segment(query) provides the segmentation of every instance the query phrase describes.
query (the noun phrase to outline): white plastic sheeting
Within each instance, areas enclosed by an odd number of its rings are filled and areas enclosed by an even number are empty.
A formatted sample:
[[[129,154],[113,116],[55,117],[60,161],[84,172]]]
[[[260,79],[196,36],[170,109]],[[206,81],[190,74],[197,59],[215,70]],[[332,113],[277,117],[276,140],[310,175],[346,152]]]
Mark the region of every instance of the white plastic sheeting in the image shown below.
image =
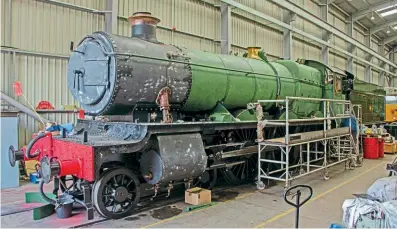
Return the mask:
[[[345,200],[342,207],[343,209],[343,222],[346,227],[351,228],[356,228],[358,220],[363,217],[369,218],[373,221],[383,222],[378,224],[377,223],[378,227],[387,228],[397,228],[397,176],[392,176],[379,179],[367,190],[367,195],[375,198],[380,201],[369,200],[364,198],[350,199]]]
[[[372,185],[370,187],[367,191],[367,194],[377,199],[382,202],[390,201],[393,200],[397,200],[397,176],[389,176],[391,177],[387,177],[379,179]]]
[[[397,201],[395,200],[381,203],[381,202],[360,198],[355,199],[349,199],[344,201],[343,206],[343,222],[346,227],[351,228],[356,228],[357,223],[360,218],[365,215],[370,214],[372,219],[372,220],[383,221],[384,228],[397,228]]]

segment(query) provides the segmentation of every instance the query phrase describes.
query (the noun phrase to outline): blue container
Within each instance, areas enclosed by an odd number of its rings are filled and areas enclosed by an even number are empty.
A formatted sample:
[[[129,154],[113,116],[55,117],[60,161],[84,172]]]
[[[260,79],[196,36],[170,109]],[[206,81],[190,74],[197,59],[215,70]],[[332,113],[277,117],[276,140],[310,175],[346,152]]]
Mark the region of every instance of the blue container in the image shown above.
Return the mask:
[[[40,182],[41,181],[41,177],[40,179],[39,176],[36,172],[34,173],[30,173],[29,176],[31,182],[36,184]]]
[[[330,228],[345,228],[345,227],[339,224],[332,224],[331,223]]]

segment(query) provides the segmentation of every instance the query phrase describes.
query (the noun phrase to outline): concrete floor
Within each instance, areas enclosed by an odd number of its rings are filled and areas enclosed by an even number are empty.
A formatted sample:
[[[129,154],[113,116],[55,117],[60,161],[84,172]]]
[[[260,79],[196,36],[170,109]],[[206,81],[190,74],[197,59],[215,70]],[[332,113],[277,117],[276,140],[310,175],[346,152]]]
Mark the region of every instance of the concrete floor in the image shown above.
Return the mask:
[[[146,212],[119,220],[107,221],[91,226],[96,228],[105,227],[176,228],[187,227],[195,228],[212,227],[210,228],[237,227],[251,228],[255,227],[278,228],[294,227],[295,219],[295,209],[285,203],[282,197],[283,185],[282,183],[259,192],[251,185],[228,190],[229,194],[239,192],[235,198],[220,202],[216,205],[202,210],[195,211],[188,213],[182,212],[172,217],[161,220],[154,218],[155,211]],[[329,174],[331,178],[325,182],[321,172],[312,174],[294,181],[292,185],[301,184],[305,184],[309,185],[313,188],[314,192],[312,199],[301,208],[300,227],[313,228],[329,228],[331,223],[341,223],[342,219],[342,204],[345,199],[354,198],[351,194],[361,193],[365,193],[367,189],[375,180],[388,175],[387,171],[385,170],[386,164],[391,162],[395,156],[387,155],[382,160],[365,160],[363,166],[354,170],[344,170],[344,165],[337,166],[330,169]],[[183,203],[174,204],[174,208],[163,208],[159,210],[163,212],[180,209],[182,210],[186,205]],[[216,191],[213,195],[216,199]]]
[[[183,201],[156,209],[147,211],[118,220],[109,220],[89,226],[95,228],[118,228],[122,227],[133,228],[177,228],[230,227],[239,227],[250,228],[254,227],[279,228],[294,227],[295,219],[295,209],[284,202],[282,195],[284,183],[281,183],[259,192],[254,185],[247,185],[236,188],[229,188],[225,190],[215,190],[212,195],[217,204],[208,208],[187,213],[183,212],[187,205]],[[324,181],[321,171],[295,180],[291,185],[304,184],[310,185],[314,191],[312,199],[301,208],[300,227],[313,228],[329,228],[331,223],[342,223],[342,204],[345,199],[354,198],[351,194],[360,193],[365,193],[367,189],[375,180],[388,175],[385,169],[387,163],[391,162],[396,157],[388,154],[382,160],[365,160],[363,167],[345,171],[343,164],[329,169],[330,180]],[[55,216],[38,221],[31,221],[31,213],[25,212],[14,215],[1,217],[1,227],[69,227],[84,223],[84,214],[79,214],[65,220],[57,220]],[[17,206],[23,199],[23,191],[33,191],[30,184],[27,188],[19,188],[17,193],[7,190],[2,192],[2,211],[6,207]]]

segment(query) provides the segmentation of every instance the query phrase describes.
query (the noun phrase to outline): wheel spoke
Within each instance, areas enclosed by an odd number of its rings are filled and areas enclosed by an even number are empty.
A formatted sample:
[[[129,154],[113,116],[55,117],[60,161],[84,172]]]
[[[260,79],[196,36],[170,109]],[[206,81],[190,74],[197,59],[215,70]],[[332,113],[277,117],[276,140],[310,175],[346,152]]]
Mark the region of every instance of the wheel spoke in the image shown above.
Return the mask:
[[[239,177],[243,178],[243,174],[245,179],[247,176],[246,177],[247,174],[245,172],[246,168],[246,164],[247,162],[246,160],[244,164],[243,162],[243,166],[241,167],[243,167],[241,171],[241,176]]]
[[[140,200],[140,189],[136,189],[139,187],[139,180],[134,173],[134,172],[127,168],[114,168],[116,169],[111,169],[105,173],[103,173],[99,180],[94,184],[93,191],[93,198],[95,198],[94,205],[100,215],[104,216],[106,218],[111,218],[115,219],[124,217],[128,215],[136,206]]]
[[[249,140],[254,140],[255,135],[255,131],[251,130],[251,132]],[[265,136],[265,135],[264,134],[264,136]]]
[[[239,176],[239,173],[241,169],[243,166],[242,165],[238,165],[238,169],[236,173],[235,172],[235,176],[238,178],[242,178]]]
[[[117,187],[118,185],[116,178],[117,175],[113,177],[114,182],[114,186]]]
[[[113,198],[109,198],[105,203],[104,206],[107,207],[112,206],[110,205],[114,202]]]
[[[121,181],[121,185],[123,185],[125,176],[123,173]]]
[[[109,188],[109,190],[111,193],[114,189],[107,184],[105,186],[108,190]]]
[[[238,141],[242,141],[243,139],[240,134],[239,132],[241,131],[236,131],[237,134],[239,138]]]
[[[128,198],[130,200],[132,200],[135,193],[128,193],[127,199]]]

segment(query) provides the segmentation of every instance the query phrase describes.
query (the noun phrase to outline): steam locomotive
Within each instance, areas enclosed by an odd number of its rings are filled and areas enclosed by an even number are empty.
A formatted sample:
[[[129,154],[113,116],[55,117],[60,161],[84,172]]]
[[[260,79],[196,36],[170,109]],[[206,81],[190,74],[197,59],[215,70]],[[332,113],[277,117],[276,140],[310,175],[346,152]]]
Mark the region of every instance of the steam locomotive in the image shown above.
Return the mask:
[[[239,184],[248,180],[254,180],[258,164],[256,140],[257,136],[258,110],[247,105],[261,99],[282,99],[287,96],[336,99],[350,99],[355,77],[351,73],[327,66],[317,61],[301,59],[297,61],[283,60],[269,61],[265,53],[259,48],[252,46],[244,57],[211,53],[162,43],[156,39],[156,25],[161,21],[149,13],[139,12],[128,18],[132,25],[132,36],[128,37],[101,32],[96,32],[83,38],[71,55],[67,72],[68,89],[89,117],[77,121],[74,136],[63,133],[55,137],[49,132],[39,132],[26,148],[20,151],[10,150],[10,161],[12,165],[18,160],[35,158],[40,160],[41,190],[44,183],[54,182],[55,190],[67,191],[63,184],[67,176],[73,176],[72,194],[83,201],[92,216],[93,207],[103,216],[109,218],[120,218],[131,214],[143,196],[155,196],[160,192],[169,192],[177,185],[188,187],[199,186],[211,188],[221,175],[228,183]],[[289,105],[291,118],[323,117],[321,101],[296,101]],[[268,103],[263,106],[261,119],[274,120],[284,120],[285,108],[278,103]],[[268,124],[262,133],[265,138],[283,137],[283,127]],[[293,125],[290,132],[307,131],[317,124]],[[277,151],[269,147],[269,157],[277,157]],[[49,202],[56,202],[42,193]],[[344,109],[338,105],[332,109]]]

